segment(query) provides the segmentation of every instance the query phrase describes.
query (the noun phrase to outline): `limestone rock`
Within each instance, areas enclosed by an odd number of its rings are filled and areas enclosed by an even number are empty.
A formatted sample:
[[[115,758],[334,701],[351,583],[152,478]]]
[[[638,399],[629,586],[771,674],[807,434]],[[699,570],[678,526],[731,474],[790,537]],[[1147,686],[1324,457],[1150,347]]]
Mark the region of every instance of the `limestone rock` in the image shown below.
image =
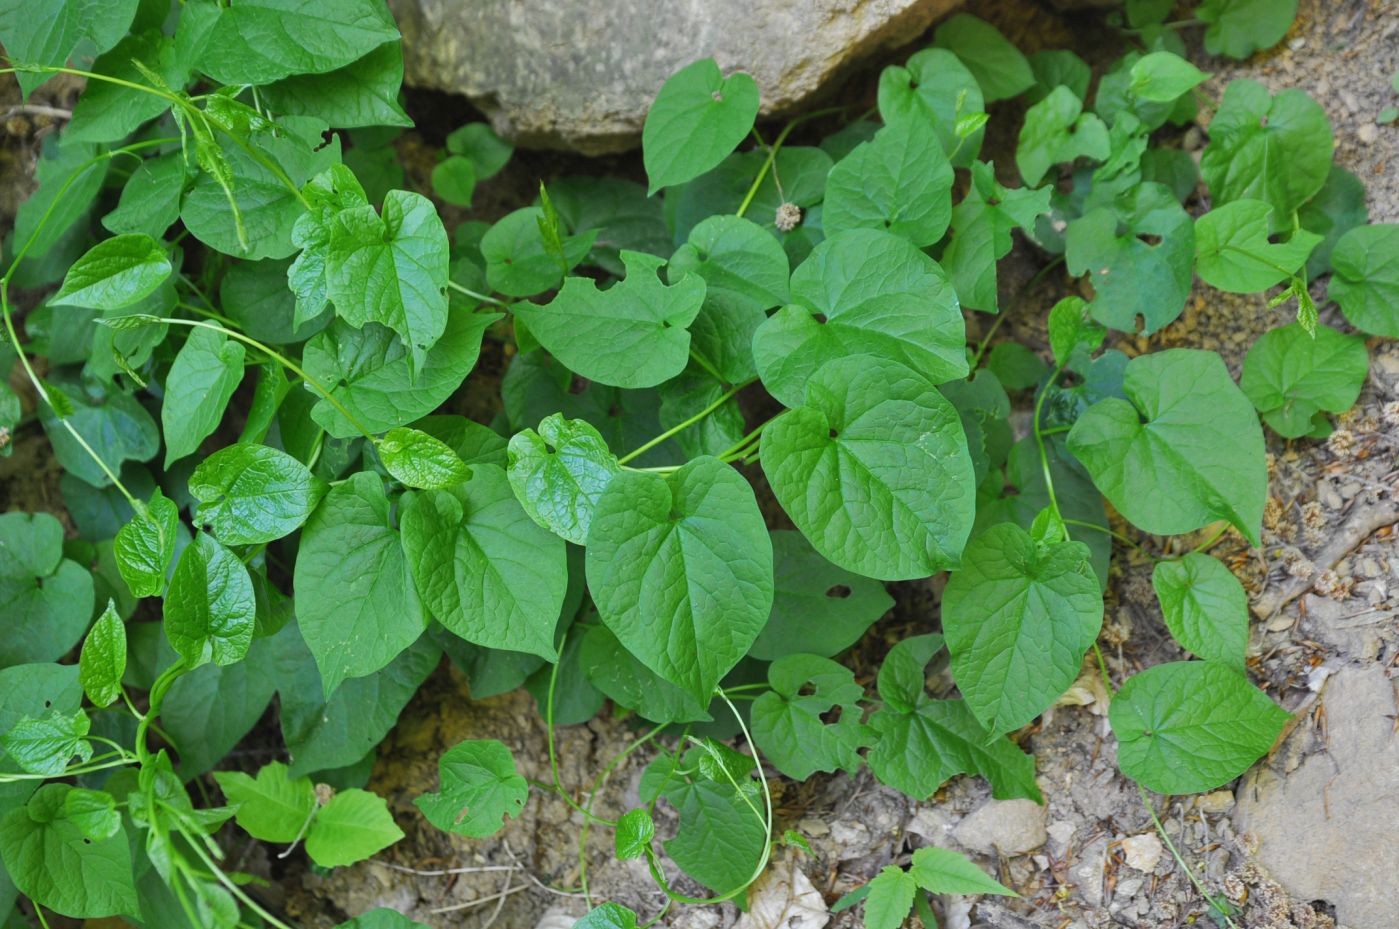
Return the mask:
[[[968,815],[954,830],[953,838],[964,847],[985,854],[1019,855],[1040,847],[1047,841],[1045,807],[1025,799],[989,801]]]
[[[1399,768],[1399,735],[1395,734],[1396,690],[1381,666],[1342,669],[1330,679],[1322,695],[1330,744],[1318,744],[1296,769],[1282,777],[1266,766],[1255,770],[1241,784],[1235,816],[1236,828],[1258,837],[1258,860],[1289,893],[1299,900],[1324,900],[1334,905],[1339,923],[1359,927],[1394,925],[1394,875],[1399,872]],[[1311,726],[1304,724],[1295,729],[1291,739],[1309,739]]]
[[[416,86],[464,94],[488,115],[497,131],[523,146],[574,149],[589,155],[621,150],[638,143],[644,116],[665,78],[696,59],[713,56],[725,73],[740,69],[753,75],[761,90],[764,116],[792,110],[849,65],[873,51],[913,41],[937,17],[960,5],[960,0],[710,0],[704,3],[666,3],[644,0],[390,0],[404,38],[406,82]]]

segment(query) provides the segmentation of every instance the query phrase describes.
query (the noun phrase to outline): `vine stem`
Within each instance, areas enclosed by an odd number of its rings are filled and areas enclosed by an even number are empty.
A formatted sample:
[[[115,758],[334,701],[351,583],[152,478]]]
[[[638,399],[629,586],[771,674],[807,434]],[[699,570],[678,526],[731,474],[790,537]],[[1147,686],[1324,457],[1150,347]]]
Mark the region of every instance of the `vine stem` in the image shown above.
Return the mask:
[[[616,828],[617,822],[596,816],[576,802],[562,787],[555,743],[554,707],[556,687],[560,661],[555,661],[552,665],[549,682],[546,704],[546,714],[547,736],[551,773],[553,782],[552,788],[571,807],[585,817],[585,822],[594,822],[612,828]],[[567,633],[565,633],[564,642],[560,644],[559,651],[561,657],[567,640]]]
[[[742,218],[751,204],[767,175],[773,168],[777,154],[787,138],[795,128],[806,121],[844,111],[845,107],[835,107],[815,111],[792,120],[786,125],[768,149],[768,154],[758,173],[736,211],[735,216]]]
[[[753,383],[756,379],[750,379],[732,387],[698,413],[658,435],[631,452],[618,459],[618,464],[623,465],[703,420],[735,396],[743,389]]]
[[[314,389],[371,443],[377,445],[380,440],[337,398],[318,380],[312,377],[298,365],[268,346],[242,333],[219,324],[201,320],[188,320],[170,317],[151,317],[151,322],[213,330],[242,342],[258,350],[302,379]]]
[[[1210,894],[1188,866],[1161,822],[1142,784],[1137,784],[1139,794],[1158,834],[1178,865],[1204,900],[1219,914],[1223,916],[1226,924],[1231,929],[1239,929],[1230,916],[1230,909],[1227,904],[1223,904]]]
[[[974,372],[988,348],[992,338],[1008,316],[1048,275],[1064,261],[1064,256],[1059,256],[1044,266],[1021,287],[1005,310],[997,315],[990,328],[980,341],[969,363],[969,370]]]
[[[492,304],[504,308],[509,308],[511,304],[485,294],[483,294],[460,285],[449,279],[447,283],[448,288],[456,291],[470,298],[486,303]]]
[[[1062,524],[1064,520],[1056,497],[1044,436],[1040,426],[1043,405],[1065,367],[1061,362],[1053,371],[1050,377],[1036,399],[1032,419],[1032,429],[1036,442],[1050,507],[1056,519]]]

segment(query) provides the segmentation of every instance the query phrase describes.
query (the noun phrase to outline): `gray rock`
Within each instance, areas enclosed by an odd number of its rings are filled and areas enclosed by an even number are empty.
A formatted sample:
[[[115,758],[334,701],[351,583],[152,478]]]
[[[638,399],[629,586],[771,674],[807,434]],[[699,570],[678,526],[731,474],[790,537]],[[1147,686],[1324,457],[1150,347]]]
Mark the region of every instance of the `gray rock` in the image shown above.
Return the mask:
[[[1019,855],[1040,847],[1047,841],[1046,820],[1046,808],[1029,800],[1016,799],[1003,801],[988,801],[968,815],[953,831],[953,838],[965,848],[985,854]]]
[[[1329,680],[1321,698],[1325,708],[1329,741],[1283,779],[1267,766],[1254,770],[1240,786],[1235,827],[1258,837],[1258,861],[1298,900],[1324,900],[1334,905],[1339,923],[1360,927],[1394,925],[1394,877],[1399,871],[1399,741],[1395,733],[1396,698],[1394,686],[1381,666],[1363,669],[1343,668]],[[1307,739],[1310,725],[1299,725],[1290,739]]]
[[[665,3],[654,0],[390,0],[404,38],[408,84],[463,94],[488,115],[497,131],[524,146],[575,149],[588,155],[621,150],[637,144],[644,116],[665,78],[695,60],[713,56],[724,71],[743,70],[753,75],[760,88],[765,116],[790,111],[855,61],[880,48],[894,47],[916,38],[938,16],[960,5],[961,0],[717,0]]]

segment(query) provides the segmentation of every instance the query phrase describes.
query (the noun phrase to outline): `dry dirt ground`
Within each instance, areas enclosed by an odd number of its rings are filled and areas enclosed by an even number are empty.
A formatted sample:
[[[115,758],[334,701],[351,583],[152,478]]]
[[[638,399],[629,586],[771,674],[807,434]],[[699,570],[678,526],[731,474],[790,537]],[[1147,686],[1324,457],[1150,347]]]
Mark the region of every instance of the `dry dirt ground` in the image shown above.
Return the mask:
[[[1256,681],[1297,716],[1287,739],[1238,784],[1200,797],[1150,798],[1194,877],[1236,907],[1235,923],[1247,929],[1399,928],[1393,877],[1399,870],[1399,746],[1393,677],[1399,654],[1399,560],[1394,533],[1399,514],[1399,344],[1371,340],[1371,375],[1359,403],[1327,442],[1270,440],[1271,487],[1264,548],[1251,550],[1231,534],[1214,549],[1242,577],[1254,607],[1249,664]],[[854,912],[826,916],[826,905],[924,844],[963,849],[1022,895],[1019,899],[942,900],[938,916],[951,929],[1090,929],[1213,925],[1208,908],[1181,868],[1159,842],[1137,788],[1117,773],[1102,684],[1087,668],[1077,687],[1019,739],[1036,755],[1045,805],[994,801],[981,781],[958,778],[927,803],[916,803],[862,776],[817,776],[803,786],[774,780],[778,828],[804,835],[812,854],[782,850],[766,889],[771,899],[792,898],[793,909],[776,922],[744,917],[733,905],[681,908],[664,921],[677,929],[838,929],[860,925]],[[585,871],[593,900],[617,900],[648,916],[664,903],[641,864],[615,862],[609,833],[596,829],[580,857],[581,817],[555,796],[536,791],[523,815],[493,839],[472,842],[429,828],[411,801],[436,785],[436,760],[443,750],[465,738],[498,738],[510,746],[528,778],[549,779],[544,725],[527,693],[472,702],[464,678],[444,664],[409,706],[380,752],[371,787],[387,797],[408,837],[371,862],[323,875],[273,862],[253,847],[241,866],[277,877],[269,899],[308,927],[325,927],[370,907],[390,906],[439,929],[566,929],[588,906],[576,889]],[[1280,47],[1245,64],[1206,62],[1221,78],[1249,76],[1277,89],[1301,86],[1324,105],[1335,128],[1338,161],[1367,184],[1371,221],[1399,223],[1399,128],[1374,123],[1382,108],[1399,104],[1389,79],[1399,66],[1399,1],[1302,0],[1299,20]],[[1102,642],[1114,683],[1151,664],[1183,657],[1165,633],[1149,582],[1149,562],[1118,550]],[[1289,311],[1200,286],[1181,320],[1152,342],[1218,349],[1236,374],[1248,346],[1264,331],[1286,322]],[[1058,45],[1112,54],[1093,13],[1066,17],[1030,0],[976,9],[1029,46]],[[600,718],[559,732],[562,782],[581,793],[634,735],[633,727],[605,709]],[[0,460],[0,509],[61,509],[54,470],[38,441],[21,441],[13,458]],[[899,637],[937,628],[935,586],[899,584],[897,608],[857,647],[853,663],[868,685],[880,654]],[[601,164],[528,154],[491,198],[500,212],[529,192],[537,176],[636,169],[628,159]],[[617,767],[598,798],[599,813],[612,816],[636,803],[638,774],[652,756],[643,750]],[[1005,331],[1036,345],[1045,311],[1064,285],[1053,281],[1018,307]],[[11,116],[0,144],[7,168],[22,164],[37,124]],[[433,133],[404,141],[410,182],[424,189]],[[450,126],[468,117],[443,97],[430,104]],[[1032,255],[1022,247],[1027,264],[1007,275],[1010,286],[1028,276]],[[946,671],[934,667],[933,689],[951,689]],[[1203,139],[1193,131],[1182,144],[1198,150]],[[1322,320],[1346,328],[1332,307]]]

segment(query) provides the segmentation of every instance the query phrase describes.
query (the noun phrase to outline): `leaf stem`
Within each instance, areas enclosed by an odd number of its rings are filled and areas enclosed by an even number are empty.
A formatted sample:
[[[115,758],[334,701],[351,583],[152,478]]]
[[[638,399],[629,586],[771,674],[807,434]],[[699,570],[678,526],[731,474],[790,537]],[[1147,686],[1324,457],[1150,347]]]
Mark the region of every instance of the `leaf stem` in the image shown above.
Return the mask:
[[[449,279],[447,283],[448,288],[456,291],[466,296],[481,302],[492,304],[504,308],[509,308],[512,304],[500,300],[485,294],[483,294],[460,285]]]
[[[562,787],[555,743],[554,708],[557,679],[561,660],[555,660],[551,668],[546,704],[547,739],[548,743],[550,766],[553,781],[552,788],[571,807],[585,817],[585,822],[594,822],[612,828],[618,826],[615,821],[596,816],[576,802]],[[563,646],[568,639],[565,632],[564,641],[559,647],[560,657],[563,652]]]
[[[1116,540],[1130,546],[1153,562],[1158,562],[1164,560],[1149,551],[1131,538],[1108,527],[1086,521],[1064,518],[1061,520],[1067,525],[1072,525],[1100,532],[1107,535]]]
[[[618,459],[618,464],[623,465],[706,418],[748,385],[754,383],[755,379],[750,379],[731,388],[699,412],[677,425],[663,432],[629,453]]]
[[[1177,864],[1210,907],[1223,917],[1226,925],[1232,929],[1239,929],[1230,916],[1231,907],[1219,901],[1209,893],[1187,864],[1161,822],[1142,784],[1137,784],[1140,797],[1161,839],[1174,858]]]

